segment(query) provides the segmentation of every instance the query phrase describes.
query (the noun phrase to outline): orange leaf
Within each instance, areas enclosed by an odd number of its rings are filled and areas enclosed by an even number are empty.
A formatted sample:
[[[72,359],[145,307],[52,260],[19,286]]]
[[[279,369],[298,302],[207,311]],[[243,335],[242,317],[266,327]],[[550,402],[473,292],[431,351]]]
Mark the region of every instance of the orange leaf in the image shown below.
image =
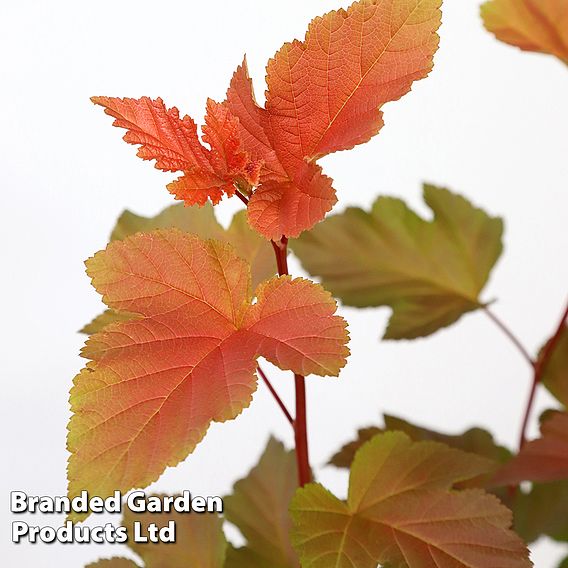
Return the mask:
[[[217,171],[221,171],[227,176],[237,177],[242,174],[246,181],[251,185],[258,185],[261,162],[249,162],[249,155],[241,149],[241,142],[238,131],[239,120],[229,111],[227,104],[220,104],[208,98],[207,105],[207,112],[203,129],[203,140],[211,146],[211,160]]]
[[[245,60],[235,73],[227,94],[227,102],[232,113],[240,119],[241,137],[254,159],[262,159],[261,186],[253,195],[249,207],[249,221],[264,236],[275,239],[283,234],[295,237],[321,220],[337,201],[329,179],[313,164],[321,156],[366,142],[383,126],[381,106],[386,102],[396,100],[409,91],[413,82],[426,76],[432,67],[432,57],[438,46],[437,28],[440,24],[440,0],[360,0],[345,10],[334,11],[312,21],[304,40],[285,44],[269,63],[267,69],[266,109],[260,108],[256,103]]]
[[[432,68],[432,58],[438,46],[437,30],[440,24],[440,0],[363,0],[353,3],[347,10],[333,11],[320,18],[315,18],[310,25],[304,41],[285,44],[268,64],[267,73],[268,88],[266,106],[270,122],[270,129],[278,151],[287,160],[310,161],[329,153],[350,148],[367,141],[380,130],[383,124],[381,108],[384,103],[396,100],[409,91],[413,82],[426,76]]]
[[[544,421],[541,427],[541,437],[526,444],[517,456],[504,466],[496,475],[493,481],[495,485],[515,485],[522,481],[547,482],[568,479],[568,412],[554,412],[551,417]]]
[[[214,204],[218,203],[224,194],[233,195],[235,190],[234,183],[252,184],[257,182],[260,163],[252,162],[241,148],[241,142],[237,131],[238,119],[232,116],[228,108],[213,101],[208,101],[204,140],[211,148],[204,146],[199,139],[195,122],[188,115],[180,119],[178,108],[167,109],[161,98],[154,100],[144,97],[139,99],[103,97],[93,97],[92,102],[105,108],[105,113],[115,118],[113,125],[127,130],[124,140],[131,144],[140,145],[138,156],[146,160],[156,159],[156,167],[164,171],[183,171],[184,175],[168,185],[169,191],[188,205],[198,204],[202,205],[209,199]]]
[[[485,27],[497,37],[497,39],[526,51],[540,52],[554,55],[568,64],[568,3],[564,0],[491,0],[482,5],[481,12]]]
[[[106,97],[91,97],[93,104],[102,106],[107,114],[115,118],[113,125],[128,130],[123,139],[128,143],[141,146],[136,154],[144,160],[156,159],[156,167],[164,171],[180,171],[201,168],[207,169],[209,163],[206,150],[199,141],[197,134],[197,127],[193,120],[187,116],[180,118],[178,108],[167,109],[161,98],[154,100],[144,96],[139,99]]]
[[[105,496],[118,489],[124,492],[134,487],[144,487],[158,478],[167,466],[174,466],[185,458],[203,437],[211,421],[224,421],[234,418],[249,404],[256,386],[256,356],[262,355],[283,369],[302,374],[336,375],[345,363],[347,335],[345,320],[335,315],[335,301],[320,286],[302,279],[276,277],[262,284],[256,293],[257,301],[253,305],[250,287],[250,267],[227,243],[201,240],[195,236],[172,229],[138,234],[123,241],[114,242],[87,262],[87,272],[109,308],[139,314],[139,319],[110,325],[89,338],[82,354],[91,360],[76,378],[71,394],[72,417],[69,426],[68,446],[71,453],[68,470],[70,496],[85,488],[93,495]]]
[[[346,10],[333,11],[312,21],[304,40],[285,44],[267,64],[266,108],[260,107],[256,102],[245,59],[233,76],[224,105],[208,101],[204,139],[211,149],[201,146],[194,121],[187,117],[180,119],[177,109],[167,110],[161,100],[96,97],[92,99],[116,119],[114,124],[129,130],[124,138],[127,142],[141,145],[138,155],[145,159],[157,159],[157,167],[169,171],[184,171],[184,175],[168,186],[169,191],[188,204],[218,203],[224,194],[233,195],[236,187],[249,197],[249,221],[256,230],[267,238],[296,237],[323,219],[338,200],[331,181],[315,163],[318,158],[335,151],[349,149],[370,139],[383,127],[382,106],[387,102],[397,100],[409,91],[413,82],[428,75],[439,40],[437,33],[441,18],[441,0],[358,0]]]

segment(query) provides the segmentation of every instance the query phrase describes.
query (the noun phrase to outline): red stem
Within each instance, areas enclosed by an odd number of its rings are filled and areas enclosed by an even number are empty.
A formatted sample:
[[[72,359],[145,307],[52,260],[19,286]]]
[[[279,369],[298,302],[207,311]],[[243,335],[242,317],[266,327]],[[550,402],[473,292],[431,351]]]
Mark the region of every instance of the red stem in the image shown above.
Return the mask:
[[[269,390],[275,399],[277,403],[281,409],[289,423],[294,427],[294,421],[292,417],[287,408],[263,371],[259,365],[257,368],[258,373],[267,386]]]
[[[295,374],[296,410],[296,419],[294,423],[296,452],[297,460],[299,486],[303,486],[311,481],[311,469],[309,463],[309,457],[307,431],[306,398],[305,379],[302,375]]]
[[[554,334],[544,347],[542,352],[534,364],[534,370],[533,379],[523,419],[519,444],[519,448],[523,448],[527,440],[527,429],[532,410],[534,403],[537,388],[541,381],[547,366],[560,340],[564,327],[566,321],[568,317],[568,305],[567,305]]]
[[[280,408],[289,422],[294,428],[294,420],[290,413],[275,389],[270,382],[268,378],[260,366],[257,366],[257,370],[259,375],[266,385]],[[240,190],[236,189],[236,194],[239,199],[246,205],[248,205],[249,200]],[[278,251],[276,256],[279,272],[280,273],[279,249],[275,248],[275,251]],[[277,246],[271,240],[273,247]]]
[[[307,424],[305,378],[301,375],[295,374],[296,414],[296,418],[294,421],[285,406],[259,366],[259,374],[266,384],[288,420],[292,423],[295,435],[296,455],[298,474],[298,479],[300,488],[311,481],[311,470],[309,462],[309,456],[307,432]],[[279,241],[270,240],[274,251],[277,264],[278,274],[282,276],[289,274],[287,260],[287,248],[288,240],[284,235]],[[248,206],[249,199],[237,189],[236,194],[243,203]]]
[[[521,342],[504,322],[498,317],[486,306],[484,306],[483,309],[486,314],[497,326],[508,338],[518,350],[531,367],[534,369],[535,363],[530,355],[527,350]]]
[[[294,422],[294,426],[298,480],[300,488],[311,481],[311,470],[309,462],[309,456],[307,432],[307,425],[306,402],[305,379],[302,375],[295,374],[296,416]],[[271,241],[275,253],[279,276],[289,275],[287,260],[287,248],[288,240],[284,235],[280,241]]]

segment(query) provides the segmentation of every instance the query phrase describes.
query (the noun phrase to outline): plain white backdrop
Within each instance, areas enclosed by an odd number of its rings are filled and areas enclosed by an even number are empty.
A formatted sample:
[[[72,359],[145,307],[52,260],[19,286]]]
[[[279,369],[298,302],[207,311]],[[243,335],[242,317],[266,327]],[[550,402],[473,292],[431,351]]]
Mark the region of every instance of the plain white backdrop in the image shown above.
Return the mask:
[[[201,121],[207,96],[222,100],[232,72],[246,52],[259,99],[263,99],[265,62],[286,40],[302,37],[310,18],[337,7],[338,0],[291,0],[281,3],[253,0],[92,2],[7,0],[0,6],[0,153],[2,157],[1,285],[2,466],[2,564],[22,568],[78,568],[102,556],[129,553],[119,545],[11,545],[8,491],[17,489],[36,495],[65,495],[67,398],[72,378],[84,363],[77,355],[84,338],[75,332],[102,307],[84,272],[83,260],[104,247],[114,222],[124,208],[150,216],[172,202],[164,186],[171,178],[138,159],[102,111],[89,103],[90,95],[159,96]],[[348,205],[368,206],[378,193],[400,196],[427,216],[419,194],[422,180],[448,186],[506,221],[505,251],[483,296],[498,299],[494,307],[534,353],[556,324],[567,294],[568,69],[552,57],[524,53],[499,43],[480,26],[478,0],[446,0],[440,46],[433,73],[402,100],[385,106],[385,128],[371,143],[322,160],[339,194],[338,211]],[[345,495],[347,475],[323,464],[360,427],[380,423],[379,413],[387,412],[452,433],[477,424],[490,428],[500,442],[514,446],[531,376],[525,362],[483,314],[469,314],[452,327],[422,341],[379,342],[388,314],[388,309],[340,309],[350,324],[352,357],[339,379],[308,379],[311,456],[320,480],[339,495]],[[263,386],[259,387],[251,407],[233,422],[212,426],[205,440],[181,466],[169,470],[150,488],[168,493],[188,489],[197,494],[222,494],[253,465],[271,433],[290,445],[292,434]],[[536,568],[552,568],[568,550],[547,540],[533,547]],[[292,376],[268,368],[278,388],[292,404]],[[224,223],[241,203],[231,200],[218,207]],[[61,518],[29,516],[30,524],[57,524]],[[553,401],[542,392],[535,415]]]

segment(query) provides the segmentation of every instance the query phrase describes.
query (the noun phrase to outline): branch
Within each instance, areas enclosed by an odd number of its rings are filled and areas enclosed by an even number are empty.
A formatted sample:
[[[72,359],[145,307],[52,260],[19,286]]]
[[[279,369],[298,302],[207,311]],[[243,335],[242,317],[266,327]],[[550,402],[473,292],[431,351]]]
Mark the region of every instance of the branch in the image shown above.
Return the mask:
[[[541,354],[534,364],[534,369],[533,380],[523,419],[519,444],[519,448],[523,447],[527,440],[526,435],[528,424],[534,403],[537,388],[540,383],[552,356],[560,340],[564,327],[566,321],[568,317],[568,304],[565,309],[554,334],[544,347]]]
[[[296,418],[294,422],[295,442],[296,456],[298,472],[298,480],[300,488],[311,481],[311,470],[309,462],[309,456],[307,432],[307,423],[306,402],[305,379],[302,375],[295,374]],[[287,252],[288,239],[284,236],[278,241],[271,241],[275,253],[279,275],[288,275]]]
[[[296,456],[298,471],[298,480],[301,487],[311,481],[311,470],[309,462],[309,457],[307,433],[307,425],[305,379],[303,376],[295,374],[296,419],[294,420],[275,390],[262,370],[259,365],[258,370],[259,374],[266,384],[278,404],[288,420],[293,425],[295,436]],[[287,260],[287,247],[288,241],[287,237],[284,236],[278,241],[271,240],[277,264],[278,274],[281,276],[289,274]],[[249,199],[237,188],[235,193],[243,203],[248,206]]]
[[[267,386],[269,390],[273,396],[290,424],[294,427],[294,421],[286,406],[285,405],[268,379],[262,368],[258,364],[257,369],[258,373]]]
[[[483,310],[486,314],[508,338],[518,350],[531,367],[534,368],[536,363],[532,358],[528,351],[521,342],[504,322],[493,313],[487,306],[483,306]]]

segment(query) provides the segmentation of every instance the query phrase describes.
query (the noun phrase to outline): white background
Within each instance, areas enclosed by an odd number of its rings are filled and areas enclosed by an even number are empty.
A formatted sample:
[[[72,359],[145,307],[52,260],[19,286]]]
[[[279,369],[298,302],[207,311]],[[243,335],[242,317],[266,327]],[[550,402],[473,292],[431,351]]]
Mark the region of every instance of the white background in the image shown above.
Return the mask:
[[[2,565],[28,568],[79,567],[102,556],[124,552],[120,546],[11,545],[7,492],[16,488],[38,496],[65,494],[67,398],[72,378],[84,362],[77,356],[84,338],[75,332],[102,307],[85,274],[82,261],[104,246],[115,219],[125,207],[150,216],[172,201],[164,187],[170,177],[138,159],[106,116],[89,102],[89,95],[159,96],[201,121],[207,96],[222,100],[230,77],[245,51],[261,101],[265,62],[284,41],[302,37],[309,19],[337,6],[337,0],[291,0],[281,3],[254,0],[97,2],[12,0],[0,7],[0,42],[1,268],[2,479]],[[499,298],[495,308],[534,353],[556,324],[566,297],[568,274],[567,187],[568,69],[551,57],[523,53],[497,42],[480,25],[477,0],[447,0],[444,12],[441,45],[431,77],[416,84],[409,96],[385,107],[385,126],[379,136],[364,146],[326,158],[323,163],[339,194],[338,211],[350,203],[367,207],[378,193],[401,196],[426,215],[420,196],[420,183],[425,180],[450,187],[506,220],[505,251],[483,298]],[[310,441],[313,461],[321,480],[340,495],[345,494],[346,474],[322,465],[359,427],[377,423],[383,410],[449,432],[480,424],[490,428],[500,442],[514,445],[531,377],[525,362],[483,314],[473,314],[426,340],[394,343],[378,342],[388,315],[387,309],[341,310],[350,323],[352,356],[340,379],[308,379]],[[244,475],[259,455],[270,432],[290,444],[291,432],[262,385],[249,409],[234,422],[212,426],[205,440],[183,464],[167,471],[151,489],[172,492],[187,488],[198,494],[225,494],[235,479]],[[566,549],[543,541],[534,548],[537,568],[553,568]],[[268,369],[291,404],[291,377]],[[218,208],[224,222],[241,203],[229,201]],[[34,516],[29,521],[38,524],[57,523],[55,518]],[[552,403],[544,392],[538,398],[538,411]]]

